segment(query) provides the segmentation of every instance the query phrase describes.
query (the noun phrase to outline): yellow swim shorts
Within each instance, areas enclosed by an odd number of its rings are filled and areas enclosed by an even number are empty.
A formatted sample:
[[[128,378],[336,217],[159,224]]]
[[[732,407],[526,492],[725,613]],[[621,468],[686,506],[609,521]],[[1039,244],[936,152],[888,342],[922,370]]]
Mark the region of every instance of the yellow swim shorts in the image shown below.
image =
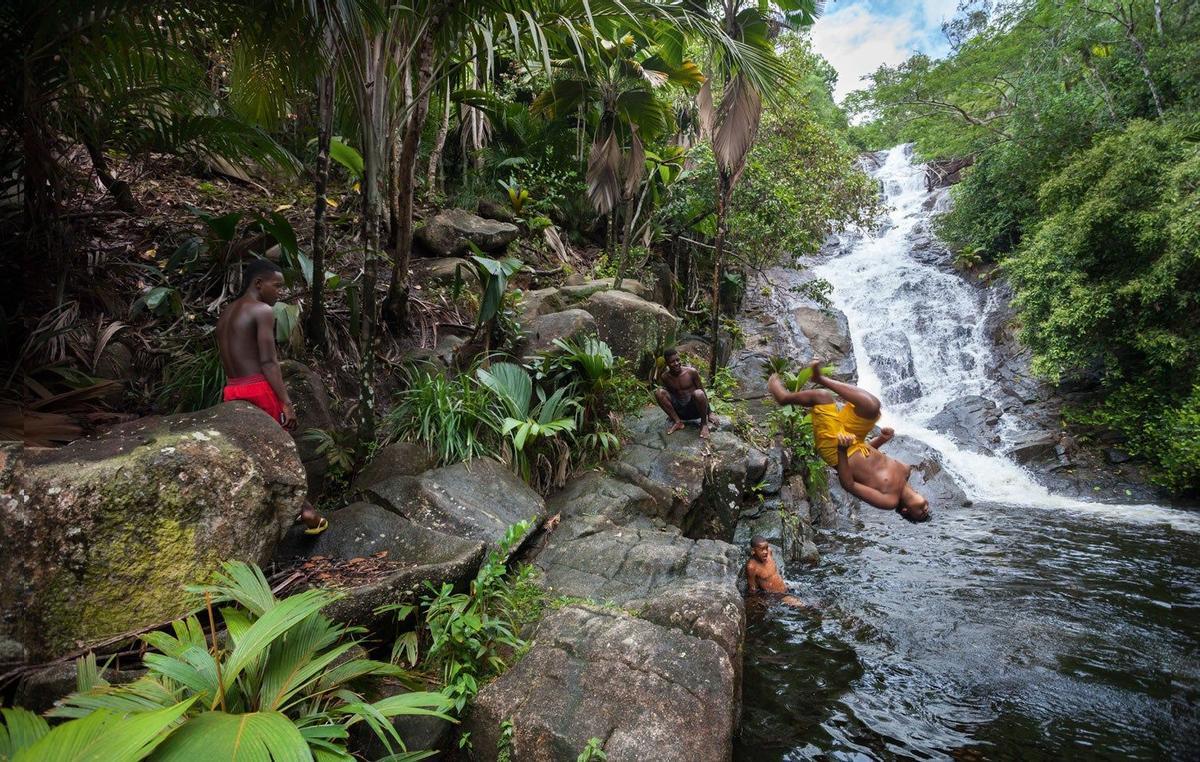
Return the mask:
[[[814,405],[811,410],[814,441],[817,452],[829,465],[837,467],[838,446],[837,437],[843,431],[852,435],[857,439],[846,452],[848,457],[856,452],[861,452],[865,458],[869,455],[869,449],[864,440],[876,423],[878,416],[869,419],[859,416],[853,404],[847,403],[840,408],[834,403]]]

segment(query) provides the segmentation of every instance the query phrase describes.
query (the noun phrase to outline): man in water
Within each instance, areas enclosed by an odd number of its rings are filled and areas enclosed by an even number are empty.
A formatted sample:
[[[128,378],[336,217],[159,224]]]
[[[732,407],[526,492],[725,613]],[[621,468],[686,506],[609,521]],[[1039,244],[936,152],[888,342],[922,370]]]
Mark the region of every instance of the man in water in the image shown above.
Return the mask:
[[[881,429],[881,435],[868,442],[864,440],[880,416],[880,402],[873,395],[853,385],[828,378],[821,373],[820,361],[814,359],[811,364],[813,382],[825,387],[843,398],[845,403],[839,410],[833,393],[823,390],[788,391],[776,374],[768,380],[768,389],[779,405],[801,405],[811,408],[814,441],[819,455],[830,465],[836,468],[841,486],[849,493],[877,508],[896,511],[905,519],[914,523],[929,521],[928,501],[908,484],[912,468],[881,453],[878,448],[893,438],[895,432],[889,428]]]
[[[788,589],[766,539],[760,535],[755,535],[750,542],[751,554],[746,563],[745,572],[747,583],[747,595],[765,594],[787,605],[799,608],[809,608],[804,602],[788,593]]]
[[[263,410],[286,430],[293,430],[298,422],[284,382],[276,351],[273,305],[277,302],[285,281],[279,267],[266,259],[257,259],[248,265],[244,273],[242,293],[223,309],[216,326],[216,336],[220,357],[228,381],[223,391],[223,401],[242,400],[250,402]],[[307,534],[318,534],[327,528],[328,522],[305,500],[299,520],[305,523]]]
[[[670,424],[666,433],[671,434],[684,428],[685,421],[698,419],[700,423],[700,438],[709,438],[709,406],[708,399],[703,387],[700,375],[695,368],[683,365],[676,348],[668,348],[663,355],[666,365],[659,378],[663,386],[655,391],[655,398],[670,420]]]
[[[748,594],[760,592],[780,594],[786,594],[787,588],[772,554],[771,549],[766,539],[760,535],[755,535],[751,540],[751,554],[746,563],[745,570]]]

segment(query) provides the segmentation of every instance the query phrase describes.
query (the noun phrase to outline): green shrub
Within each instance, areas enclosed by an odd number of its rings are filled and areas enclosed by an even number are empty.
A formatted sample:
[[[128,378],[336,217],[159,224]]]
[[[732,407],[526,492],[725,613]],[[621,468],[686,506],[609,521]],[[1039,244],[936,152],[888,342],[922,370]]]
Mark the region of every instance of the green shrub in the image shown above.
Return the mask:
[[[447,465],[483,456],[501,457],[500,431],[502,423],[491,394],[475,378],[473,372],[463,372],[449,379],[430,364],[408,369],[405,374],[405,388],[398,396],[398,403],[386,417],[383,428],[388,438],[415,442],[425,445],[436,458],[439,465]]]

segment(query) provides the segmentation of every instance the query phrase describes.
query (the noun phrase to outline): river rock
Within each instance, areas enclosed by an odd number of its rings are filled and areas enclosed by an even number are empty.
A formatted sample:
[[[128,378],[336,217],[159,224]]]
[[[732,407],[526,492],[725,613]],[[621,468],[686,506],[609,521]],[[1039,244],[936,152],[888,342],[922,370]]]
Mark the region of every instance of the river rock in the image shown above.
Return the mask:
[[[651,495],[636,485],[617,479],[602,471],[591,471],[573,479],[547,500],[547,513],[560,515],[563,519],[588,516],[600,517],[614,524],[623,524],[641,516],[652,516],[656,514],[655,502]]]
[[[485,219],[462,209],[448,209],[440,212],[416,231],[415,236],[426,248],[440,257],[455,257],[470,253],[469,241],[485,252],[501,252],[519,236],[520,230],[515,224]]]
[[[659,352],[674,344],[679,320],[664,308],[625,291],[608,290],[594,293],[578,304],[581,309],[587,311],[595,318],[598,337],[609,345],[614,355],[629,360],[641,375],[653,367],[654,359]]]
[[[834,367],[834,372],[830,374],[838,379],[852,382],[857,380],[857,368],[847,318],[840,310],[800,307],[793,310],[791,316],[794,327],[807,341],[809,352],[803,361],[819,358]]]
[[[493,759],[502,720],[513,720],[511,758],[536,762],[573,759],[592,737],[601,739],[609,762],[646,759],[648,754],[661,761],[699,762],[730,759],[735,722],[734,671],[726,653],[717,644],[617,611],[570,604],[550,614],[538,625],[532,648],[515,666],[480,691],[462,728],[470,733],[476,758]]]
[[[937,509],[945,507],[957,507],[970,505],[971,501],[962,488],[944,466],[938,452],[920,441],[904,435],[897,435],[893,440],[884,446],[884,451],[890,456],[904,463],[916,466],[910,474],[909,483],[914,489],[926,497],[935,518]]]
[[[613,474],[635,484],[647,492],[654,500],[657,517],[679,526],[688,537],[731,540],[741,510],[740,497],[762,479],[766,461],[760,454],[752,458],[751,447],[731,432],[713,430],[708,442],[699,438],[697,428],[690,427],[669,436],[665,434],[667,418],[658,408],[652,406],[626,419],[626,428],[632,437],[617,459],[606,464]]]
[[[281,363],[281,371],[297,415],[297,426],[291,433],[304,468],[309,495],[321,495],[329,464],[327,456],[317,451],[318,443],[305,434],[311,429],[319,429],[332,433],[338,428],[331,413],[329,398],[325,383],[317,373],[307,366],[293,360],[286,360]]]
[[[911,345],[907,336],[901,331],[887,331],[867,335],[864,339],[864,347],[870,356],[872,365],[882,385],[882,398],[885,403],[905,403],[919,398],[922,394],[922,389],[916,375]]]
[[[539,526],[547,514],[544,500],[501,463],[489,458],[478,458],[471,461],[426,471],[417,477],[396,476],[370,486],[364,491],[369,499],[423,527],[454,536],[485,543],[492,549],[504,536],[508,527],[522,520],[532,520],[531,532]]]
[[[0,635],[11,635],[27,645],[36,659],[71,651],[81,642],[94,641],[186,614],[194,601],[182,591],[185,585],[207,582],[223,561],[236,560],[267,564],[285,528],[295,520],[305,495],[305,473],[291,437],[262,411],[247,402],[230,402],[196,413],[140,419],[114,428],[105,434],[55,449],[5,447],[0,453],[0,541]]]
[[[373,485],[391,478],[406,476],[414,477],[437,466],[435,460],[424,445],[411,442],[396,442],[378,451],[372,459],[362,470],[356,478],[353,485],[355,491],[361,492]]]
[[[367,626],[385,625],[391,614],[378,615],[374,612],[381,605],[414,598],[425,589],[426,581],[438,587],[443,583],[462,584],[475,574],[484,556],[484,544],[422,527],[377,505],[360,502],[334,512],[330,517],[330,528],[316,538],[304,534],[300,527],[290,528],[276,555],[282,561],[299,558],[318,557],[344,560],[386,554],[383,559],[397,564],[378,580],[349,588],[338,588],[344,596],[328,606],[323,612],[331,618],[346,623]]]
[[[1024,465],[1052,463],[1057,463],[1059,459],[1059,438],[1057,434],[1046,432],[1031,434],[1013,444],[1008,452],[1009,456],[1017,462]]]
[[[992,454],[990,444],[1001,414],[995,402],[987,398],[976,395],[969,395],[950,401],[929,422],[929,428],[946,434],[958,444],[966,449],[983,454]]]
[[[554,340],[577,340],[589,335],[595,335],[597,331],[596,321],[592,314],[581,309],[569,309],[558,312],[553,312],[533,318],[523,325],[525,336],[525,345],[522,351],[526,355],[532,355],[554,349]]]

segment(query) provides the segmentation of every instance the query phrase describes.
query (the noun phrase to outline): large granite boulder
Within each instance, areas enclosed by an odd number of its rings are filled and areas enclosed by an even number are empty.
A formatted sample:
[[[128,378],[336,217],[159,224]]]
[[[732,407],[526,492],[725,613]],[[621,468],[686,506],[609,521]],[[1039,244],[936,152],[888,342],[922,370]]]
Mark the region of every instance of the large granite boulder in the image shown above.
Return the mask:
[[[381,617],[374,612],[381,605],[414,598],[423,591],[425,581],[440,587],[441,583],[461,584],[474,575],[484,556],[484,544],[422,527],[377,505],[359,502],[334,512],[330,517],[330,528],[316,537],[305,535],[299,526],[288,531],[276,555],[279,562],[316,557],[335,561],[372,558],[381,569],[368,581],[343,585],[336,582],[327,582],[344,596],[328,606],[323,612],[335,620],[367,626],[379,624]]]
[[[806,341],[809,347],[810,354],[802,360],[807,361],[815,357],[821,359],[835,368],[831,375],[841,380],[857,381],[857,368],[852,341],[846,316],[839,310],[799,307],[792,311],[791,323],[794,328]]]
[[[929,428],[946,434],[963,448],[983,454],[992,454],[992,446],[999,442],[999,435],[995,432],[1001,414],[995,401],[976,395],[969,395],[950,401],[928,423]]]
[[[523,325],[525,337],[523,351],[527,356],[554,349],[556,340],[577,340],[589,335],[595,335],[597,331],[596,320],[590,313],[580,309],[569,309],[558,312],[553,312],[535,317]]]
[[[615,289],[615,278],[599,278],[563,285],[559,290],[560,298],[569,303],[581,301],[599,292]],[[625,278],[622,282],[620,290],[648,300],[653,296],[654,290],[633,279]]]
[[[656,516],[679,526],[687,537],[731,540],[741,511],[740,498],[764,476],[767,458],[731,432],[713,431],[707,441],[699,437],[697,429],[690,427],[669,436],[665,434],[667,419],[659,408],[651,406],[624,421],[632,439],[623,449],[619,457],[606,465],[613,474],[642,488],[654,501]]]
[[[513,721],[511,758],[538,762],[574,759],[592,737],[600,739],[610,762],[647,759],[687,762],[730,759],[736,712],[733,666],[724,650],[715,643],[614,610],[570,604],[552,613],[538,625],[533,646],[523,659],[479,693],[462,728],[471,733],[475,759],[494,759],[501,721]]]
[[[477,459],[427,471],[416,477],[400,475],[376,483],[366,488],[364,493],[374,502],[425,528],[474,541],[480,541],[493,548],[503,538],[509,526],[523,520],[532,520],[531,533],[546,517],[545,501],[538,494],[500,463],[490,458]]]
[[[28,647],[34,658],[52,657],[93,641],[186,614],[192,602],[182,587],[207,581],[224,560],[241,560],[266,565],[286,527],[294,521],[305,496],[305,474],[291,437],[262,411],[246,402],[231,402],[196,413],[141,419],[59,449],[23,449],[12,445],[0,450],[0,535],[0,635],[11,635]]]
[[[463,209],[449,209],[440,212],[416,231],[415,236],[427,249],[440,257],[455,257],[470,253],[469,243],[473,243],[485,252],[501,252],[520,235],[519,227],[511,223],[485,219]]]
[[[662,306],[645,300],[623,290],[607,290],[594,293],[578,304],[579,308],[590,313],[595,318],[598,337],[607,343],[615,355],[629,360],[640,374],[652,367],[656,355],[675,342],[676,332],[679,320]]]
[[[617,526],[599,516],[583,516],[564,520],[555,531],[551,542],[534,563],[543,571],[545,588],[554,596],[578,597],[635,611],[641,617],[719,644],[740,673],[740,647],[744,631],[744,606],[735,584],[746,554],[729,543],[713,540],[693,540],[683,537],[677,528],[645,520]]]
[[[309,495],[321,494],[329,464],[326,455],[317,451],[318,444],[304,433],[311,429],[321,429],[331,433],[338,427],[331,412],[329,397],[325,384],[318,374],[308,367],[296,361],[287,360],[281,363],[283,377],[296,412],[297,425],[292,434],[299,455],[304,467]]]
[[[636,485],[617,479],[602,471],[590,471],[569,482],[547,500],[547,512],[551,515],[559,515],[564,519],[590,516],[601,517],[615,524],[624,524],[639,517],[657,515],[656,503],[649,493]]]
[[[940,508],[950,508],[970,505],[971,501],[962,488],[946,469],[937,451],[920,441],[904,435],[897,435],[892,441],[885,445],[884,449],[888,455],[904,463],[915,466],[910,474],[909,483],[913,488],[927,498],[931,510],[936,518],[936,511]]]

